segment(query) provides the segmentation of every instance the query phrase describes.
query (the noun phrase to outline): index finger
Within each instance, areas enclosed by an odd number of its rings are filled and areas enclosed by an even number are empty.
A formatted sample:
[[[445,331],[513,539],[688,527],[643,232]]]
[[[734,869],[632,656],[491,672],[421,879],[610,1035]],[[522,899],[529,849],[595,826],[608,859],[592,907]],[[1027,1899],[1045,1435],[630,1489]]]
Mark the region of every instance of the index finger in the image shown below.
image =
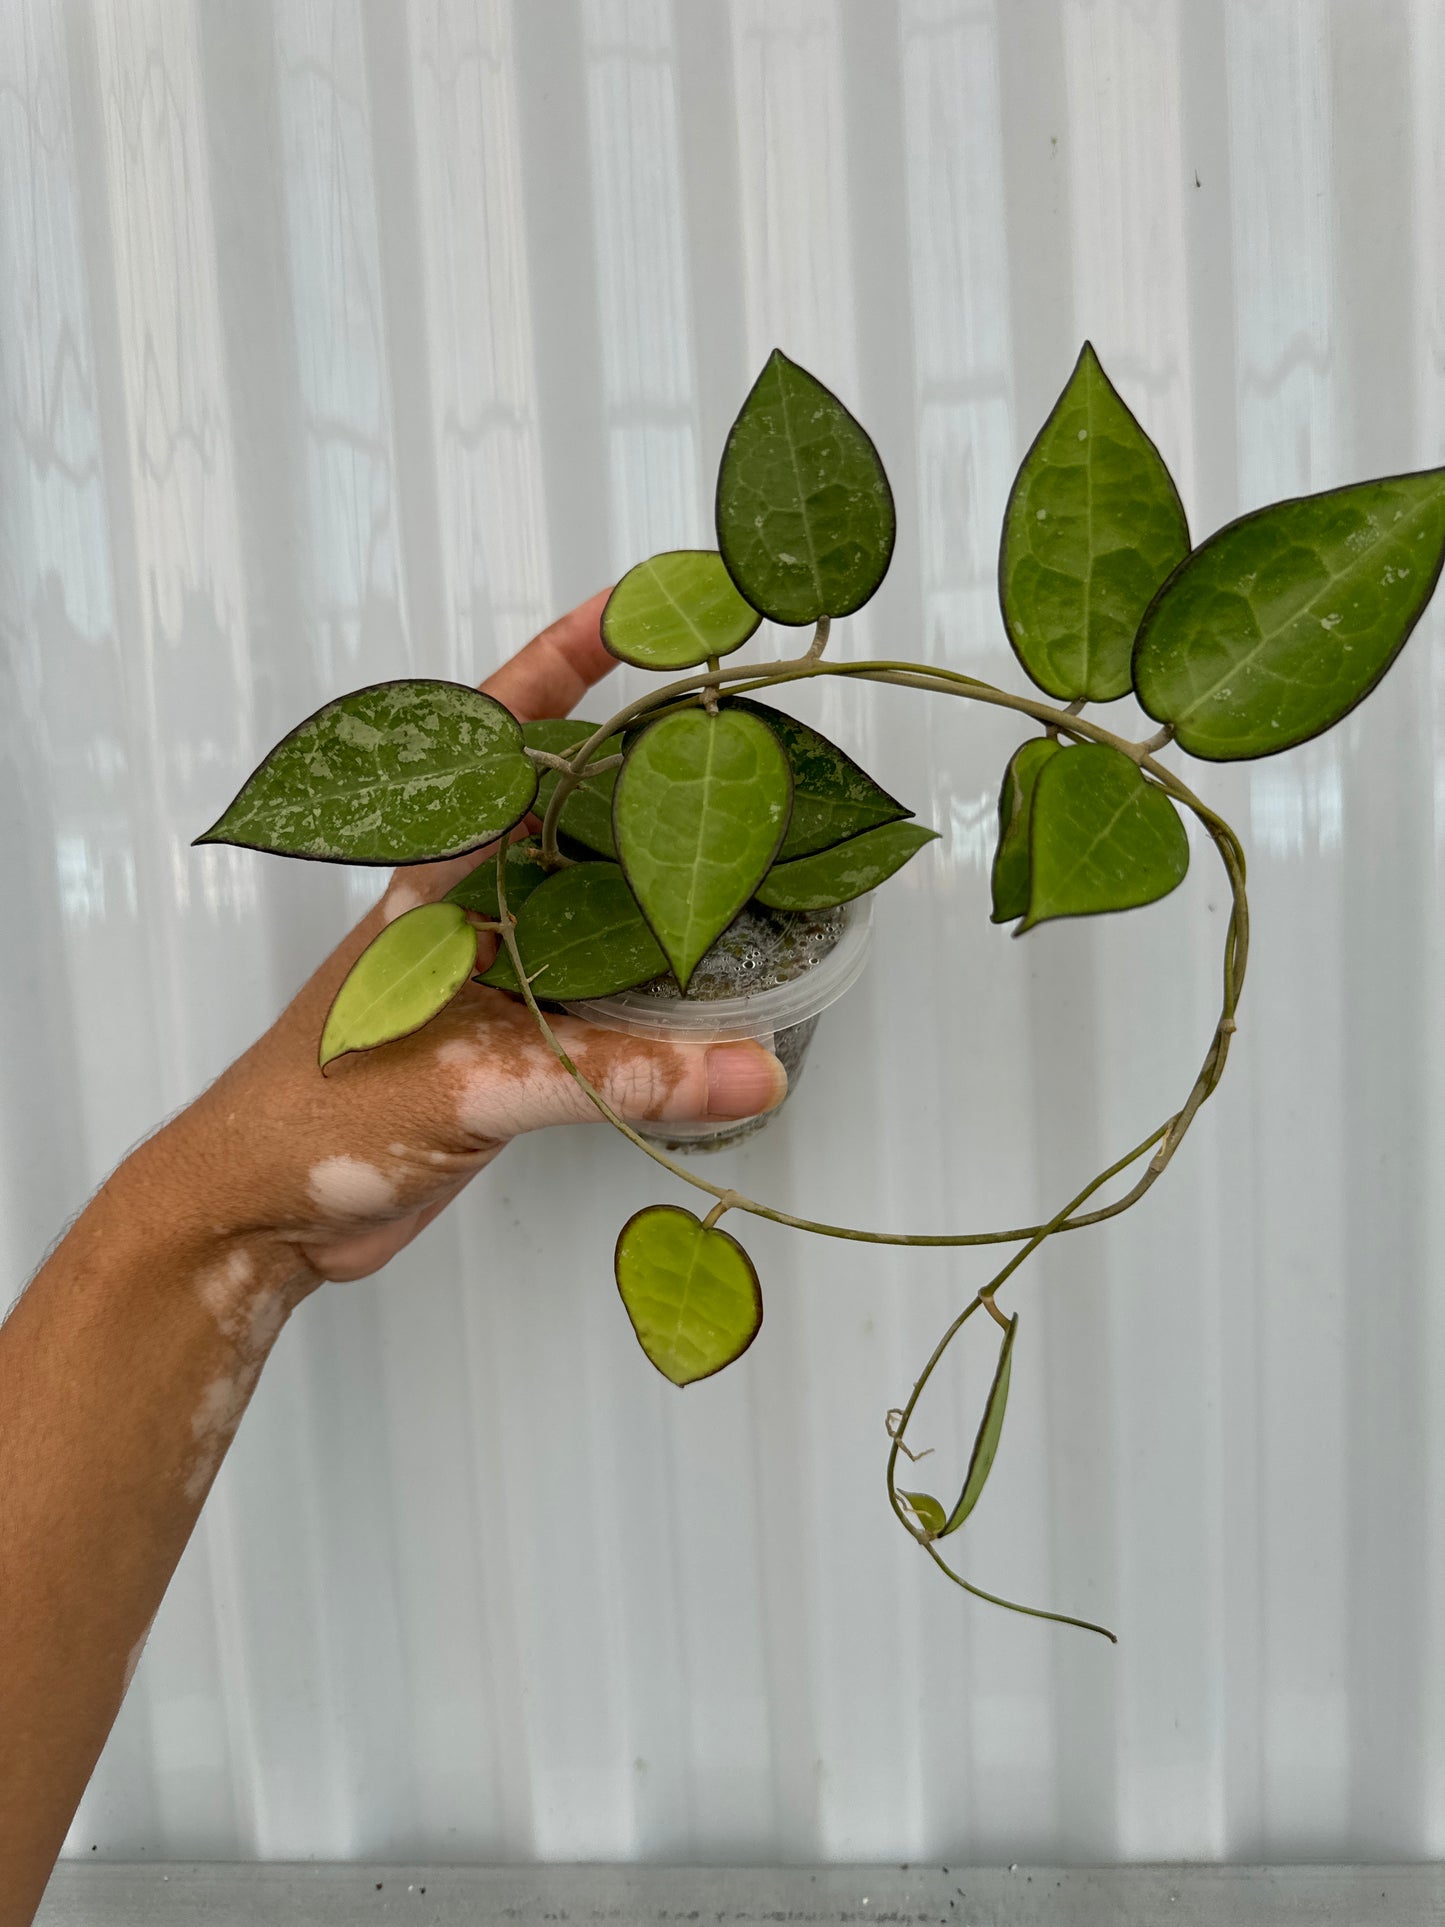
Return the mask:
[[[590,688],[616,666],[616,659],[605,650],[600,635],[600,617],[610,591],[603,589],[547,628],[504,664],[480,686],[484,692],[502,703],[522,722],[566,715]]]

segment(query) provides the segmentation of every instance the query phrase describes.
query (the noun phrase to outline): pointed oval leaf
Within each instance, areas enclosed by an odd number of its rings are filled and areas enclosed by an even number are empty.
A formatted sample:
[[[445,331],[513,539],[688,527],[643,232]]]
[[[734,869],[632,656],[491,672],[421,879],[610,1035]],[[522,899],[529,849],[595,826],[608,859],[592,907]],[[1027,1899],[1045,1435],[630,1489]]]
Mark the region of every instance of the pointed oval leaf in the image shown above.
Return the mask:
[[[537,792],[537,772],[524,752],[521,727],[501,703],[475,689],[444,680],[404,679],[362,688],[327,704],[285,737],[262,762],[218,821],[195,842],[220,842],[293,856],[367,865],[402,864],[458,855],[495,840],[527,813]]]
[[[803,911],[832,907],[849,901],[882,884],[929,842],[937,839],[937,832],[910,822],[887,824],[812,856],[786,863],[776,862],[756,892],[757,900],[770,908]]]
[[[537,859],[538,844],[529,841],[512,843],[508,848],[506,860],[506,884],[509,910],[515,915],[531,893],[551,874]],[[495,860],[485,857],[472,872],[446,893],[443,901],[456,904],[492,919],[500,916]]]
[[[611,826],[611,806],[617,773],[616,769],[588,777],[570,794],[559,815],[559,829],[575,841],[596,854],[615,860]],[[527,746],[558,755],[571,755],[596,732],[597,725],[574,718],[533,721],[522,727]],[[536,815],[544,815],[560,777],[558,771],[542,771],[533,810]],[[605,739],[592,760],[597,762],[620,752],[623,746],[620,735]]]
[[[940,1535],[945,1536],[959,1528],[977,1505],[997,1455],[1009,1392],[1012,1354],[1018,1319],[1015,1313],[1009,1321],[1001,1342],[999,1358],[972,1453],[962,1492]]]
[[[793,809],[777,862],[785,862],[821,851],[870,829],[905,818],[913,813],[879,786],[851,757],[811,726],[772,707],[746,699],[732,699],[723,705],[757,715],[775,732],[787,756],[793,778]]]
[[[1062,748],[1059,742],[1046,736],[1027,740],[1013,755],[1003,777],[999,803],[999,838],[992,869],[992,921],[998,923],[1015,920],[1025,915],[1028,905],[1029,873],[1028,841],[1034,783],[1044,764]]]
[[[1154,901],[1176,888],[1188,870],[1188,838],[1177,810],[1167,795],[1147,781],[1131,758],[1108,746],[1092,744],[1067,748],[1044,764],[1035,781],[1029,844],[1030,893],[1027,912],[1020,931],[1048,919],[1126,909]]]
[[[582,862],[549,875],[527,897],[518,916],[515,935],[527,975],[537,995],[552,1001],[613,995],[663,973],[668,963],[616,864]],[[519,987],[509,953],[504,947],[479,981],[493,987],[517,991]]]
[[[1397,655],[1431,598],[1445,557],[1445,468],[1372,481],[1268,506],[1228,525],[1207,540],[1169,580],[1144,617],[1135,650],[1134,675],[1140,701],[1151,717],[1172,724],[1177,742],[1191,754],[1211,761],[1262,757],[1294,746],[1332,727],[1375,687]]]
[[[748,603],[776,622],[793,626],[846,615],[864,605],[880,585],[891,558],[897,528],[892,493],[878,453],[867,433],[837,397],[779,350],[773,350],[727,436],[718,476],[716,518],[719,548],[731,577]]]
[[[1030,679],[1056,698],[1108,701],[1126,694],[1131,687],[1131,653],[1138,624],[1153,594],[1190,549],[1184,510],[1163,458],[1111,384],[1091,345],[1086,342],[1059,400],[1021,464],[1006,510],[999,568],[1001,606],[1010,641]]]
[[[947,1516],[941,1502],[928,1493],[900,1491],[899,1494],[913,1510],[920,1523],[931,1536],[940,1536],[946,1529]]]
[[[786,756],[772,730],[757,717],[731,707],[711,716],[700,707],[663,717],[638,735],[620,772],[614,798],[614,835],[623,871],[684,992],[697,962],[752,896],[768,870],[783,839],[791,806],[792,781]]]
[[[356,960],[331,1005],[320,1040],[319,1061],[322,1067],[347,1052],[372,1048],[418,1030],[450,1002],[476,966],[476,933],[460,905],[442,902],[416,907],[388,924]]]
[[[614,1267],[619,1291],[639,1342],[650,1361],[675,1385],[683,1386],[716,1373],[736,1360],[756,1338],[764,1314],[759,1281],[751,1260],[738,1242],[720,1228],[706,1228],[692,1213],[674,1206],[650,1206],[638,1212],[624,1224],[616,1245]]]
[[[653,670],[685,669],[733,652],[755,633],[763,617],[741,597],[719,553],[714,550],[679,550],[658,554],[632,568],[613,589],[601,617],[601,637],[608,651],[622,661]]]

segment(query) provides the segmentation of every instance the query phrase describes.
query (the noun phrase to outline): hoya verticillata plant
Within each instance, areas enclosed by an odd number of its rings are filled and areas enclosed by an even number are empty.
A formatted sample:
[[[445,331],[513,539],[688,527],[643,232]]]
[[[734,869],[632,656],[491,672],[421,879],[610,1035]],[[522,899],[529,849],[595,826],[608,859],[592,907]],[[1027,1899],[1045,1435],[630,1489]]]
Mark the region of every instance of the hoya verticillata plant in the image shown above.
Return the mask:
[[[988,1600],[939,1551],[977,1506],[1000,1443],[1019,1323],[998,1296],[1044,1239],[1119,1215],[1153,1186],[1224,1073],[1249,949],[1244,854],[1235,832],[1158,757],[1167,743],[1208,762],[1285,752],[1337,724],[1382,678],[1431,598],[1445,554],[1445,469],[1369,481],[1255,510],[1192,547],[1183,506],[1163,460],[1086,344],[1059,400],[1024,459],[1006,505],[998,575],[1004,625],[1023,671],[1051,702],[927,663],[827,660],[830,625],[864,606],[884,579],[896,537],[892,492],[874,444],[839,399],[779,351],[770,356],[725,440],[716,489],[717,550],[671,550],[637,564],[614,589],[601,619],[604,642],[620,660],[676,675],[604,722],[518,722],[493,698],[450,682],[411,678],[362,689],[329,703],[277,745],[204,838],[301,857],[366,864],[414,864],[497,844],[496,855],[441,900],[401,915],[364,952],[339,992],[319,1040],[320,1063],[397,1039],[429,1022],[475,973],[477,928],[496,931],[502,947],[478,981],[523,999],[544,1037],[602,1114],[660,1166],[715,1201],[702,1218],[674,1203],[647,1207],[622,1226],[613,1258],[618,1289],[646,1356],[680,1387],[724,1368],[747,1350],[762,1322],[761,1284],[744,1247],[717,1223],[725,1212],[751,1213],[824,1236],[888,1244],[1017,1247],[947,1328],[903,1405],[888,1414],[887,1493],[898,1520],[950,1579]],[[1002,772],[991,915],[1020,934],[1049,919],[1134,909],[1175,890],[1189,869],[1186,811],[1211,841],[1231,891],[1219,1015],[1197,1078],[1181,1104],[1044,1223],[996,1232],[881,1232],[803,1220],[718,1185],[642,1139],[585,1080],[557,1041],[544,1005],[611,995],[670,974],[684,996],[699,962],[747,906],[817,912],[871,892],[934,835],[826,737],[760,699],[780,685],[823,675],[882,682],[1011,709],[1034,727]],[[994,1378],[954,1502],[896,1483],[911,1419],[940,1359],[980,1309],[1001,1332]],[[723,667],[767,618],[813,631],[799,655]],[[1132,742],[1081,712],[1132,693],[1159,730]],[[1147,1158],[1124,1195],[1087,1209],[1102,1187]]]

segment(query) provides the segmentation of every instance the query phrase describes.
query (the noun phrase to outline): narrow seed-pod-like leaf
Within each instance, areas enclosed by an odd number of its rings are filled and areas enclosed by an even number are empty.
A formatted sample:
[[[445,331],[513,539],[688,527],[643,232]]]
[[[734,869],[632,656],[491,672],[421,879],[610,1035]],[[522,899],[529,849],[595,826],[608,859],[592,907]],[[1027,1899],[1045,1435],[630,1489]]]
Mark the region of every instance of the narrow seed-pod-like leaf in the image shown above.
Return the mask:
[[[1062,747],[1055,739],[1040,737],[1027,740],[1015,753],[1007,767],[1001,787],[999,805],[999,838],[992,868],[992,922],[999,923],[1013,921],[1025,915],[1028,905],[1029,871],[1029,834],[1033,789],[1040,769]]]
[[[537,792],[537,771],[524,753],[522,728],[501,703],[473,688],[443,680],[405,679],[365,687],[326,704],[271,750],[218,821],[196,843],[228,843],[281,854],[365,865],[413,863],[458,855],[495,840],[527,813]]]
[[[655,977],[667,969],[667,961],[616,864],[579,863],[549,875],[527,896],[518,915],[515,936],[526,972],[537,996],[556,1001],[612,995]],[[492,965],[478,980],[494,988],[520,990],[508,949],[500,948]]]
[[[1010,1320],[1002,1338],[999,1357],[960,1497],[941,1532],[941,1537],[953,1532],[963,1524],[978,1503],[997,1454],[1008,1400],[1012,1355],[1018,1320],[1016,1313]]]
[[[700,707],[663,717],[638,735],[619,774],[614,797],[613,825],[616,847],[627,880],[683,992],[698,961],[755,892],[772,863],[783,838],[791,806],[792,782],[787,759],[773,731],[757,717],[731,707],[711,716]]]
[[[799,625],[848,615],[870,600],[886,573],[895,541],[896,521],[891,489],[874,443],[841,401],[805,370],[774,349],[727,436],[718,476],[716,518],[719,548],[730,575],[747,602],[777,623]]]
[[[924,1528],[930,1535],[939,1536],[945,1531],[947,1515],[940,1501],[929,1493],[900,1491],[899,1496],[907,1502]]]
[[[1131,686],[1131,652],[1140,620],[1154,592],[1189,551],[1188,527],[1181,501],[1161,455],[1110,383],[1090,343],[1085,343],[1066,387],[1021,465],[1006,508],[999,566],[1000,599],[1007,633],[1023,667],[1033,681],[1055,698],[1105,701],[1124,696]]]
[[[1183,880],[1190,862],[1187,835],[1176,807],[1164,792],[1149,782],[1130,758],[1109,746],[1092,744],[1066,748],[1045,763],[1034,785],[1029,842],[1029,901],[1020,932],[1051,918],[1121,910],[1147,904],[1169,893]]]
[[[619,1291],[638,1340],[650,1361],[674,1384],[682,1387],[719,1371],[739,1358],[756,1337],[764,1315],[757,1271],[741,1245],[722,1229],[705,1227],[692,1213],[675,1206],[651,1206],[637,1212],[622,1228],[615,1250],[614,1268]]]
[[[530,894],[551,874],[537,859],[538,845],[534,842],[519,842],[509,845],[506,860],[506,884],[509,910],[515,915]],[[500,915],[495,861],[484,858],[471,873],[447,892],[443,900],[493,919]]]
[[[389,923],[358,957],[334,999],[324,1025],[319,1050],[321,1068],[348,1052],[372,1048],[419,1030],[453,999],[476,964],[476,933],[460,905],[440,902],[418,906]]]
[[[587,776],[581,785],[571,792],[558,817],[560,830],[590,852],[615,859],[611,828],[611,805],[617,770]],[[527,746],[561,756],[572,756],[595,732],[597,725],[574,718],[537,720],[522,726]],[[561,775],[557,771],[543,770],[532,812],[544,816]],[[606,738],[591,761],[600,761],[622,751],[622,737]]]
[[[1258,758],[1293,747],[1334,726],[1377,685],[1403,646],[1434,592],[1445,554],[1445,468],[1371,481],[1266,506],[1226,526],[1203,543],[1166,583],[1143,618],[1134,652],[1134,684],[1147,714],[1172,726],[1178,744],[1208,761]]]
[[[763,618],[740,594],[716,550],[680,550],[661,553],[633,567],[613,589],[601,617],[601,637],[609,652],[624,662],[655,670],[685,669],[733,652],[754,634]]]
[[[804,911],[827,908],[846,903],[884,883],[929,842],[937,839],[937,832],[907,821],[872,829],[820,853],[786,863],[776,861],[756,893],[757,900],[772,909]]]
[[[729,699],[723,707],[740,709],[763,719],[778,737],[788,758],[793,780],[793,806],[785,838],[776,860],[781,863],[824,850],[875,827],[911,816],[912,812],[878,785],[854,760],[814,728],[777,709],[746,699]]]

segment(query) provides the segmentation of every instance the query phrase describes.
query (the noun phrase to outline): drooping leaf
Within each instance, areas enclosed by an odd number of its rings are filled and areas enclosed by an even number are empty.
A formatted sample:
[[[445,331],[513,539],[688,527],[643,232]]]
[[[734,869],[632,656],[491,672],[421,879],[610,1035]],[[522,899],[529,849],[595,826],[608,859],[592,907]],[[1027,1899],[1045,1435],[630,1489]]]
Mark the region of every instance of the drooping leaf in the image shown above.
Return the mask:
[[[1189,551],[1188,525],[1176,488],[1158,451],[1110,383],[1091,345],[1086,342],[1059,400],[1021,464],[1006,510],[1000,560],[1000,598],[1009,639],[1031,680],[1056,698],[1106,701],[1125,695],[1131,686],[1131,651],[1140,619],[1154,592]]]
[[[619,775],[614,798],[614,838],[627,879],[684,992],[697,962],[757,889],[782,843],[791,806],[792,781],[786,756],[771,729],[757,717],[732,707],[711,716],[699,708],[664,716],[637,736]]]
[[[908,817],[912,813],[877,784],[851,757],[811,726],[767,705],[742,698],[729,700],[723,707],[742,709],[763,719],[776,734],[787,755],[793,779],[793,809],[777,862],[785,862],[821,851],[867,830]]]
[[[892,555],[896,526],[891,490],[878,453],[865,431],[837,397],[779,350],[772,352],[728,434],[719,470],[715,512],[719,547],[731,577],[747,602],[776,622],[793,626],[846,615],[864,605],[880,585]]]
[[[685,669],[733,652],[756,631],[763,617],[741,597],[719,553],[713,550],[680,550],[661,553],[633,567],[613,589],[601,617],[601,636],[608,651],[623,661],[654,670]]]
[[[1179,813],[1167,795],[1146,780],[1132,759],[1106,745],[1089,744],[1066,748],[1043,765],[1034,785],[1029,848],[1030,889],[1028,907],[1021,931],[1047,919],[1137,907],[1166,895],[1182,881],[1189,864],[1188,840]]]
[[[751,1260],[738,1242],[721,1229],[705,1227],[692,1213],[674,1206],[649,1206],[626,1222],[617,1241],[614,1264],[617,1284],[633,1328],[647,1357],[674,1385],[683,1386],[716,1373],[740,1357],[757,1335],[763,1314],[760,1284]]]
[[[947,1515],[942,1505],[938,1499],[927,1493],[900,1490],[899,1494],[909,1505],[926,1531],[936,1537],[945,1531]]]
[[[611,806],[617,771],[613,770],[590,776],[570,794],[559,816],[559,829],[589,851],[615,859],[611,827]],[[556,755],[571,755],[596,732],[597,725],[574,718],[537,720],[523,726],[526,745]],[[545,815],[561,773],[543,770],[532,811],[539,816]],[[592,761],[602,760],[622,751],[622,738],[615,736],[603,740]]]
[[[848,902],[884,882],[939,833],[913,823],[900,822],[873,829],[815,855],[785,863],[776,861],[756,893],[757,900],[770,908],[801,911],[826,908]]]
[[[1062,746],[1048,736],[1027,740],[1015,753],[1005,771],[999,799],[999,838],[992,869],[992,922],[1010,922],[1025,915],[1028,905],[1029,869],[1029,831],[1034,783],[1042,767]]]
[[[523,751],[522,729],[500,702],[472,688],[442,680],[404,679],[365,687],[330,702],[297,727],[270,752],[217,822],[195,841],[228,843],[283,854],[366,865],[401,864],[459,855],[495,840],[524,816],[536,796],[537,772]]]
[[[460,905],[440,902],[418,906],[390,922],[359,956],[334,999],[324,1025],[318,1054],[321,1067],[347,1052],[371,1048],[418,1030],[447,1005],[466,981],[476,962],[476,933]]]
[[[942,1536],[957,1531],[978,1503],[997,1454],[1009,1394],[1012,1354],[1018,1321],[1016,1313],[1010,1319],[1001,1341],[999,1357],[960,1497],[942,1530]]]
[[[537,996],[555,1001],[612,995],[663,973],[668,964],[617,865],[599,862],[576,864],[551,874],[528,895],[519,914],[515,934],[523,964]],[[492,965],[479,980],[491,987],[520,990],[508,950],[500,948]]]
[[[530,840],[509,845],[506,858],[506,884],[509,910],[515,915],[530,894],[550,873],[537,859],[538,845]],[[445,894],[443,901],[457,904],[494,920],[500,915],[495,861],[486,857],[464,878]]]
[[[1445,554],[1445,468],[1372,481],[1271,505],[1231,523],[1204,542],[1167,583],[1144,617],[1134,652],[1134,677],[1140,701],[1151,717],[1172,724],[1177,742],[1192,754],[1212,761],[1260,757],[1292,747],[1332,727],[1374,688],[1396,657],[1432,596]]]

